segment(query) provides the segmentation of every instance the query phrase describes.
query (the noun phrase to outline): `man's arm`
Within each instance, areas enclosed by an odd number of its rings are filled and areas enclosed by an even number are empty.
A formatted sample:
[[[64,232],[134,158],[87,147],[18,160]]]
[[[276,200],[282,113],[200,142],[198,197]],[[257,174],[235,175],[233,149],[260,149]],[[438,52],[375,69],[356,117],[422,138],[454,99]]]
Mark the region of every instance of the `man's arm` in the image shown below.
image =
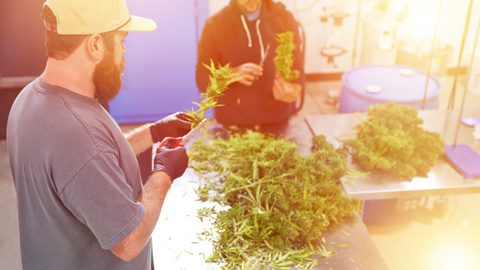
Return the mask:
[[[133,130],[127,134],[124,135],[131,146],[134,152],[137,156],[148,148],[152,146],[152,144],[160,141],[167,137],[180,137],[186,135],[190,130],[191,123],[188,119],[189,116],[185,113],[180,112],[172,114],[152,124],[146,124]]]
[[[137,256],[145,246],[154,229],[159,218],[161,209],[167,193],[172,183],[168,174],[162,171],[157,171],[151,175],[143,190],[137,198],[137,201],[143,204],[145,211],[144,217],[136,229],[114,247],[109,250],[124,261],[128,262]]]
[[[153,145],[153,141],[152,136],[150,130],[150,124],[145,124],[135,129],[124,135],[127,140],[132,148],[134,152],[137,156],[144,151]]]
[[[188,165],[188,158],[185,147],[179,147],[171,149],[164,146],[155,155],[153,172],[147,183],[142,191],[138,196],[136,200],[142,204],[145,210],[143,218],[139,225],[126,237],[114,247],[110,249],[116,256],[125,261],[129,261],[136,257],[141,252],[152,233],[157,223],[164,200],[173,180],[183,175]]]

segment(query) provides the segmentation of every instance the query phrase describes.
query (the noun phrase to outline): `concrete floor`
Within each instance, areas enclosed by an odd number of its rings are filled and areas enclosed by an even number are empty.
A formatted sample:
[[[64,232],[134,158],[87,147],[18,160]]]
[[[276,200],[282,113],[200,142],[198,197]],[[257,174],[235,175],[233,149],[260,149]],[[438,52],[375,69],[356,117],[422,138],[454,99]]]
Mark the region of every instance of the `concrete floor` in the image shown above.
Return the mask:
[[[406,223],[389,226],[379,226],[367,225],[371,235],[388,264],[391,270],[458,270],[469,270],[480,269],[480,214],[480,194],[468,195],[448,196],[448,211],[443,219],[430,219],[420,218]],[[5,140],[0,140],[0,270],[21,270],[16,195],[11,174]],[[307,82],[306,97],[303,107],[291,121],[303,121],[304,115],[317,114],[333,114],[338,112],[334,97],[339,94],[342,86],[341,81],[329,81],[325,82]],[[453,77],[442,78],[443,89],[440,95],[440,109],[446,109],[453,84]],[[480,108],[480,93],[468,92],[465,108]],[[457,89],[460,94],[464,92],[463,76],[460,76]],[[455,109],[460,107],[461,96],[457,94]]]
[[[21,269],[20,248],[18,230],[17,207],[17,199],[10,168],[10,165],[5,140],[1,140],[0,143],[0,269],[9,269],[14,270]]]

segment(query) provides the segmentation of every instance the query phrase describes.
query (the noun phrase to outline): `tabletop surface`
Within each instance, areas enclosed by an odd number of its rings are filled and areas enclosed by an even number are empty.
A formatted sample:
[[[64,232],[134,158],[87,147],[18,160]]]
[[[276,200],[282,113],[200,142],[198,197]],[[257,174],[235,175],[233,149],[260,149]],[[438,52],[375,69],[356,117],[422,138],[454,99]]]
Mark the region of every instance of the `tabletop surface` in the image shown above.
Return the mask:
[[[480,178],[469,179],[465,178],[449,164],[445,157],[440,157],[426,177],[414,177],[411,182],[407,181],[400,181],[386,173],[380,173],[372,174],[363,179],[351,179],[345,176],[341,179],[343,187],[348,194],[364,200],[389,199],[441,195],[448,195],[474,193],[480,193]],[[341,147],[341,143],[335,138],[344,135],[355,132],[352,128],[360,123],[360,119],[355,114],[336,114],[334,115],[313,115],[305,117],[308,126],[315,135],[325,135],[328,141],[336,147]],[[455,137],[455,132],[459,118],[459,111],[424,110],[419,112],[419,117],[424,120],[423,128],[430,131],[436,131],[440,134],[446,145],[452,145]],[[480,141],[474,139],[472,133],[475,128],[459,124],[457,144],[464,144],[480,154]],[[480,109],[465,111],[462,116],[480,117]]]
[[[155,264],[166,269],[219,269],[218,265],[205,263],[205,259],[211,254],[212,247],[210,243],[200,241],[195,234],[210,225],[206,222],[202,223],[196,216],[196,210],[206,205],[197,201],[197,196],[194,189],[198,186],[198,178],[190,167],[183,176],[175,180],[167,195],[158,223],[152,235],[153,241],[153,258]],[[328,231],[323,232],[326,250],[336,250],[336,254],[329,258],[322,258],[314,256],[321,264],[313,269],[378,270],[384,270],[389,269],[387,265],[370,236],[361,218],[356,217],[340,225],[331,226]],[[287,137],[291,140],[299,143],[299,153],[307,155],[310,151],[312,134],[305,122],[293,123],[282,126],[275,126],[264,128],[261,132],[268,132]],[[219,126],[207,126],[207,132],[217,132],[223,129]]]

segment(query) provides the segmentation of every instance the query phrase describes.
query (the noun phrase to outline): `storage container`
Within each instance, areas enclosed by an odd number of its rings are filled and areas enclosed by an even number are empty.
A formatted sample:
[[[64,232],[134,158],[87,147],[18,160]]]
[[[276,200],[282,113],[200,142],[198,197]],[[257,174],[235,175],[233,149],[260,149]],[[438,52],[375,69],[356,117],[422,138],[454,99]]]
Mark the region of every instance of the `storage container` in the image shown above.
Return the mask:
[[[429,60],[431,55],[432,41],[421,39],[414,39],[410,40],[403,40],[399,42],[396,57],[395,64],[412,66],[424,70],[428,70]],[[451,45],[441,42],[436,42],[433,54],[433,61],[430,67],[431,73],[439,77],[444,77],[447,73],[447,63],[449,63],[453,54],[453,48]]]
[[[377,104],[383,104],[389,101],[394,101],[399,104],[414,106],[422,110],[422,102],[424,97],[427,74],[423,70],[408,66],[394,65],[363,65],[351,69],[345,72],[342,77],[343,86],[339,104],[339,113],[352,113],[355,111],[366,112],[369,106]],[[430,75],[425,104],[425,109],[438,109],[439,105],[439,96],[442,86],[440,80],[435,76],[431,74]]]

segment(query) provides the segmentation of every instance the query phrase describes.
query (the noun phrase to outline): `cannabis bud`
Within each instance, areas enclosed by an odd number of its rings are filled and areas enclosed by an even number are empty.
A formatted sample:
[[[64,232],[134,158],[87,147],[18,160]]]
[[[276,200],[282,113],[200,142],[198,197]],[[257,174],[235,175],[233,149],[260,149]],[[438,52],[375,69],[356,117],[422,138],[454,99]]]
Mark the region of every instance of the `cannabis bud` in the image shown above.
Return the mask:
[[[292,53],[296,46],[293,42],[293,33],[289,31],[278,34],[276,39],[279,43],[279,44],[276,50],[277,55],[274,59],[274,63],[276,68],[276,73],[286,81],[291,81],[297,79],[301,73],[297,70],[292,70],[293,62],[294,62],[293,53]]]
[[[192,128],[198,125],[204,118],[204,113],[210,108],[221,106],[224,106],[217,103],[217,98],[223,95],[223,92],[228,89],[228,85],[237,81],[241,79],[241,77],[237,76],[239,74],[231,74],[231,69],[229,64],[222,67],[219,63],[218,69],[216,69],[212,59],[210,66],[203,64],[211,72],[210,79],[210,84],[208,85],[205,93],[199,95],[204,98],[200,103],[192,102],[198,106],[198,108],[196,111],[192,110],[187,110],[192,122]]]

